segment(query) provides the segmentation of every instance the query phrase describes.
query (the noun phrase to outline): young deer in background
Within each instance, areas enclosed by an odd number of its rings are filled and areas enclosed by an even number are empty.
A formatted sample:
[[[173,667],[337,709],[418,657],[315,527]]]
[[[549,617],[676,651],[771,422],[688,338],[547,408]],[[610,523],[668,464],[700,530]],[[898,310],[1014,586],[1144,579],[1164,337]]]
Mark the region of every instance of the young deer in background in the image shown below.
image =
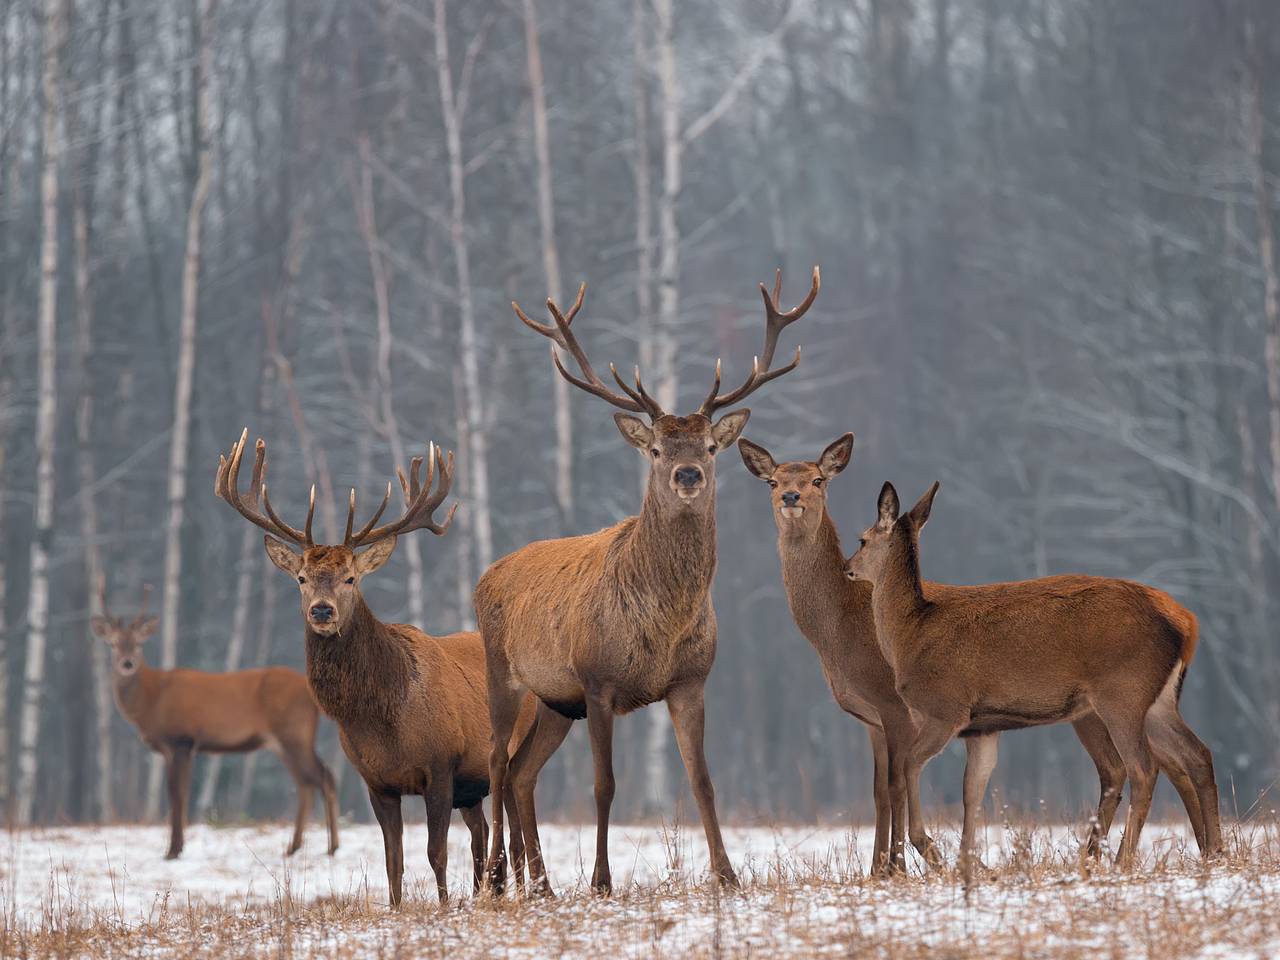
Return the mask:
[[[367,607],[360,590],[361,581],[390,559],[399,535],[422,528],[442,536],[450,526],[456,504],[440,525],[432,515],[449,494],[454,460],[431,445],[425,483],[421,482],[422,457],[413,459],[408,478],[398,473],[407,508],[398,520],[376,527],[391,497],[391,484],[370,521],[354,532],[355,490],[351,492],[343,544],[318,546],[313,540],[314,486],[304,529],[295,529],[279,519],[266,496],[266,444],[258,439],[250,493],[238,492],[238,475],[248,436],[247,429],[220,463],[214,492],[252,523],[267,531],[264,547],[273,563],[298,581],[304,622],[308,681],[320,707],[338,724],[342,748],[367,785],[371,804],[382,831],[391,905],[398,906],[402,899],[403,851],[402,795],[421,795],[426,803],[428,852],[441,903],[447,902],[447,834],[452,809],[458,808],[471,834],[476,888],[482,878],[487,836],[482,800],[489,791],[488,761],[490,733],[483,644],[477,632],[434,637],[411,625],[382,623]],[[514,734],[521,738],[533,724],[534,704],[527,697],[513,708]],[[512,838],[512,859],[519,871],[523,854],[518,828]],[[432,491],[436,470],[440,481]]]
[[[185,669],[155,670],[145,664],[142,644],[156,629],[156,619],[145,612],[150,588],[145,589],[140,611],[130,622],[108,613],[104,584],[100,583],[102,615],[93,617],[90,628],[112,648],[114,697],[121,714],[135,727],[146,746],[165,757],[170,807],[171,837],[166,859],[177,859],[183,848],[183,834],[194,753],[243,753],[265,748],[279,755],[297,785],[299,801],[294,833],[286,854],[291,855],[300,848],[315,788],[321,791],[325,804],[330,855],[338,848],[337,803],[333,777],[313,749],[320,713],[301,673],[280,666],[223,673],[208,673]]]
[[[848,432],[825,448],[816,461],[777,463],[767,449],[744,438],[737,443],[747,470],[770,485],[784,583],[793,619],[819,655],[823,672],[840,707],[866,724],[873,750],[876,831],[872,870],[904,867],[903,819],[909,819],[909,837],[918,851],[934,867],[942,862],[924,828],[918,775],[907,777],[907,764],[918,732],[910,710],[896,691],[893,671],[878,643],[872,611],[870,584],[847,579],[838,532],[827,508],[827,484],[848,466],[855,438]],[[1098,770],[1102,794],[1086,854],[1097,857],[1100,838],[1108,833],[1125,779],[1125,768],[1101,720],[1090,711],[1071,721]],[[1199,837],[1202,833],[1198,801],[1185,773],[1176,767],[1167,771],[1188,802],[1188,813]],[[924,580],[922,591],[930,601],[953,588]]]
[[[872,583],[872,607],[879,643],[895,674],[897,690],[921,726],[908,777],[918,776],[920,767],[956,734],[969,739],[963,789],[964,821],[960,858],[967,879],[972,865],[977,816],[996,757],[999,731],[1074,720],[1092,711],[1100,718],[1124,762],[1131,785],[1130,805],[1117,863],[1126,868],[1132,866],[1156,779],[1156,757],[1164,767],[1185,770],[1193,786],[1202,824],[1196,836],[1203,855],[1214,855],[1223,848],[1212,755],[1181,718],[1178,701],[1183,680],[1197,643],[1197,618],[1162,591],[1129,581],[1080,575],[1065,575],[1020,582],[978,586],[952,586],[930,597],[920,576],[919,531],[927,520],[939,484],[935,483],[909,512],[901,515],[896,490],[886,482],[878,499],[878,521],[863,534],[859,549],[846,563],[847,576]]]
[[[722,841],[704,749],[704,688],[716,651],[716,625],[710,592],[716,563],[714,458],[736,440],[750,416],[745,408],[712,420],[716,412],[744,399],[761,386],[795,368],[800,357],[774,371],[770,368],[780,332],[810,309],[819,289],[819,271],[815,266],[809,295],[788,313],[779,309],[780,272],[772,295],[761,285],[766,311],[765,347],[742,386],[721,395],[719,363],[711,392],[698,410],[687,416],[670,415],[644,390],[637,368],[634,389],[612,370],[622,393],[615,392],[598,377],[570,327],[583,302],[585,284],[567,315],[551,300],[546,301],[555,325],[537,324],[512,304],[522,322],[551,341],[554,366],[567,381],[625,411],[614,416],[623,437],[651,461],[648,483],[640,514],[592,534],[533,543],[495,562],[482,577],[475,592],[476,612],[486,648],[493,731],[491,773],[495,794],[508,778],[510,732],[525,691],[533,691],[544,704],[535,733],[514,757],[510,774],[524,830],[532,885],[549,892],[536,825],[533,794],[539,770],[560,745],[574,719],[587,718],[595,771],[597,838],[592,886],[603,893],[612,890],[607,835],[615,786],[612,755],[613,717],[665,699],[708,842],[712,871],[723,883],[738,883]],[[502,809],[496,802],[488,878],[499,890],[503,880]],[[573,355],[582,377],[569,373],[561,363],[556,346]]]

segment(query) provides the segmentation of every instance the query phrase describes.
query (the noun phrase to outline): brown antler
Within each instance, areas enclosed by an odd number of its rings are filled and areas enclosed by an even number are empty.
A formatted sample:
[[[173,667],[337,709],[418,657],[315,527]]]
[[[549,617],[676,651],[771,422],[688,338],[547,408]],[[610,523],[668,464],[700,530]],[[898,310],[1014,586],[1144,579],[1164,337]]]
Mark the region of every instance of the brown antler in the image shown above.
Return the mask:
[[[551,350],[554,365],[562,377],[575,386],[629,412],[646,414],[654,421],[666,414],[653,397],[648,394],[642,383],[637,365],[634,375],[634,388],[625,383],[614,366],[610,363],[610,371],[625,395],[616,393],[604,383],[594,370],[587,356],[571,330],[571,323],[581,308],[585,294],[585,283],[582,283],[571,309],[565,315],[551,297],[545,302],[554,320],[554,326],[537,322],[528,317],[516,302],[512,302],[513,309],[521,321],[536,332],[554,341]],[[573,356],[583,374],[581,378],[570,373],[561,362],[556,346],[563,348]]]
[[[257,441],[255,459],[249,493],[243,496],[238,489],[238,475],[249,431],[245,428],[240,438],[232,447],[228,456],[220,456],[215,485],[215,494],[226,502],[252,523],[267,531],[306,548],[313,546],[312,527],[315,505],[315,486],[311,486],[309,506],[304,529],[298,530],[280,520],[270,505],[265,479],[266,471],[266,445],[260,437]],[[266,515],[258,509],[259,490]]]
[[[759,286],[765,303],[766,317],[765,341],[762,353],[753,359],[752,371],[740,387],[724,395],[719,395],[721,376],[721,361],[717,360],[714,382],[711,391],[699,410],[702,415],[710,417],[718,410],[737,403],[768,382],[786,374],[799,364],[801,352],[798,346],[792,362],[775,370],[770,369],[780,333],[790,324],[804,315],[812,305],[820,289],[820,268],[815,264],[812,274],[811,289],[803,301],[790,311],[782,312],[779,303],[782,279],[780,269],[776,272],[775,283],[771,294],[762,282]]]
[[[141,625],[147,619],[147,612],[152,591],[152,585],[148,583],[143,586],[141,602],[138,611],[130,625],[131,628],[135,628]]]
[[[451,451],[446,458],[440,449],[431,443],[427,455],[427,475],[425,483],[421,482],[422,457],[412,458],[408,477],[398,468],[397,473],[406,504],[405,512],[398,520],[374,528],[387,506],[391,495],[390,482],[378,508],[368,522],[358,531],[353,533],[356,498],[355,490],[351,489],[348,514],[343,544],[354,549],[387,537],[420,529],[426,529],[437,535],[444,535],[451,523],[458,504],[453,503],[442,525],[435,523],[431,516],[449,494],[454,468],[454,457]],[[433,493],[432,487],[437,467],[439,472],[439,483]]]

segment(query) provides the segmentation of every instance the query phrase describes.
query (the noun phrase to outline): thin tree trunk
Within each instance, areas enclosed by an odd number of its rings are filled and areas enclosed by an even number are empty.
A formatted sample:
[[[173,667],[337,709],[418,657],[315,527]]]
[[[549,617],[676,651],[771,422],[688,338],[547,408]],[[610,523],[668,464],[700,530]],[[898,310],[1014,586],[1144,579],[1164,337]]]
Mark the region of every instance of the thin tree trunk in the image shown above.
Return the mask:
[[[471,535],[471,517],[465,510],[457,514],[460,535],[455,538],[458,552],[457,569],[457,584],[460,615],[460,629],[466,631],[475,630],[475,618],[473,598],[474,584],[474,566],[473,539]],[[458,446],[462,449],[470,449],[470,429],[466,414],[465,393],[462,383],[462,373],[455,368],[454,379],[455,411],[455,426]],[[469,475],[463,472],[457,495],[466,503],[469,499]]]
[[[528,70],[537,172],[538,207],[541,242],[548,297],[561,304],[562,281],[555,225],[553,179],[545,89],[535,0],[523,0]],[[573,473],[573,432],[568,383],[563,378],[553,377],[554,416],[556,433],[555,492],[563,531],[568,532],[573,526],[574,502]]]
[[[681,185],[682,146],[679,111],[679,85],[675,61],[673,0],[654,0],[663,172],[662,188],[659,198],[659,260],[658,265],[659,299],[654,341],[656,399],[665,410],[675,410],[678,404],[677,333],[679,317],[679,232],[677,206]],[[670,720],[666,710],[654,709],[648,712],[645,746],[646,804],[652,810],[668,809],[670,798],[668,753],[671,737]]]
[[[493,548],[488,465],[488,440],[480,381],[466,221],[465,175],[461,131],[462,119],[452,77],[445,0],[435,0],[434,34],[437,72],[445,130],[451,200],[449,223],[455,263],[457,294],[460,313],[460,342],[463,389],[469,439],[468,486],[470,493],[470,510],[478,569],[486,569],[493,561]]]
[[[646,14],[649,0],[633,0],[633,116],[635,151],[633,171],[636,213],[635,239],[637,252],[636,299],[638,328],[641,332],[639,347],[641,369],[654,370],[655,356],[655,337],[653,307],[652,181],[649,153],[649,123],[648,76],[650,53],[647,37]],[[648,461],[638,460],[637,475],[640,493],[643,498],[647,486],[649,469]]]
[[[172,668],[177,661],[182,564],[181,537],[186,505],[188,454],[197,333],[201,228],[211,180],[211,154],[208,129],[210,108],[209,81],[212,65],[212,31],[215,0],[202,0],[199,15],[194,128],[197,138],[196,174],[187,212],[184,267],[182,276],[178,360],[175,385],[173,425],[168,466],[167,517],[165,536],[163,596],[160,630],[161,667]],[[162,762],[158,754],[152,760],[148,781],[146,815],[149,820],[159,814]]]
[[[390,287],[389,272],[381,252],[381,242],[378,234],[372,176],[371,149],[367,132],[362,131],[358,139],[360,166],[356,202],[361,232],[367,248],[375,300],[376,330],[376,387],[378,392],[376,415],[382,433],[388,438],[394,462],[399,468],[408,469],[408,461],[398,420],[394,411],[391,360],[393,337],[391,326]],[[420,540],[414,537],[405,537],[403,543],[409,570],[407,589],[410,622],[420,627],[424,627],[425,609],[423,593],[424,576]]]
[[[27,612],[28,634],[20,719],[16,821],[23,825],[31,823],[37,783],[40,717],[45,681],[45,665],[49,610],[49,557],[53,534],[55,428],[57,419],[56,369],[57,329],[58,219],[58,171],[61,147],[59,137],[61,106],[59,84],[59,61],[66,13],[63,0],[46,0],[43,46],[43,80],[44,108],[41,188],[42,216],[41,276],[37,323],[38,345],[36,440],[37,465],[34,533],[30,553],[30,585]]]

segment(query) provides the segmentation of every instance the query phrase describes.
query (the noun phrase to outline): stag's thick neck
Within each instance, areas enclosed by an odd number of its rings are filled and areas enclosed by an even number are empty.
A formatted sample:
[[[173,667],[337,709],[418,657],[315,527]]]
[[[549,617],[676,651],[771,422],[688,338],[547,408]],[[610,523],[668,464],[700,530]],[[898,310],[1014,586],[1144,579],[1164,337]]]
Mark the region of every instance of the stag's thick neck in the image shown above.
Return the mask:
[[[331,636],[317,634],[308,623],[305,633],[308,678],[319,707],[343,727],[373,724],[385,727],[395,724],[408,694],[408,686],[416,671],[415,661],[404,640],[374,615],[362,598],[358,597],[350,618],[339,633]]]
[[[700,613],[709,592],[716,568],[715,490],[711,484],[703,494],[709,501],[700,508],[674,508],[656,493],[652,481],[647,489],[640,514],[624,534],[619,546],[616,576],[619,582],[629,586],[634,595],[648,595],[671,621],[673,629],[680,629]]]

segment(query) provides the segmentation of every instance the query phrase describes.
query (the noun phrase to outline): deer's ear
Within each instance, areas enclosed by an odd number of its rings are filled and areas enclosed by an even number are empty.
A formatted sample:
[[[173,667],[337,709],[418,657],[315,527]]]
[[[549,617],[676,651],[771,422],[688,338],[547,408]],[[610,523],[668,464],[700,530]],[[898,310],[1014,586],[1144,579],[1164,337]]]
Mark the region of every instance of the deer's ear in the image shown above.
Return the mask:
[[[737,440],[745,428],[750,415],[750,409],[741,409],[727,413],[712,426],[712,436],[720,451],[725,450]]]
[[[878,499],[878,523],[883,529],[891,526],[898,518],[900,511],[900,502],[895,489],[891,483],[886,481],[883,486]]]
[[[820,456],[818,463],[819,469],[826,478],[834,477],[844,470],[850,461],[854,442],[854,434],[846,433],[826,447]]]
[[[357,572],[361,577],[374,572],[384,565],[395,550],[398,538],[394,535],[390,535],[374,542],[369,548],[355,556],[355,563]]]
[[[745,465],[752,474],[761,479],[767,481],[771,478],[777,467],[776,462],[765,448],[744,438],[740,438],[737,443],[740,454]]]
[[[929,518],[934,498],[941,484],[936,480],[909,512],[909,516],[913,524],[917,529],[922,528]]]
[[[95,615],[90,617],[89,623],[91,631],[97,636],[109,644],[111,643],[111,624],[107,617]]]
[[[295,577],[303,566],[303,557],[281,541],[269,535],[264,535],[264,544],[267,555],[278,568]]]
[[[154,616],[149,616],[142,619],[133,626],[133,636],[136,642],[141,642],[153,634],[157,628],[158,624],[158,618]]]
[[[621,433],[628,443],[640,450],[647,452],[653,440],[653,430],[640,419],[629,414],[623,413],[615,413],[614,418]]]

